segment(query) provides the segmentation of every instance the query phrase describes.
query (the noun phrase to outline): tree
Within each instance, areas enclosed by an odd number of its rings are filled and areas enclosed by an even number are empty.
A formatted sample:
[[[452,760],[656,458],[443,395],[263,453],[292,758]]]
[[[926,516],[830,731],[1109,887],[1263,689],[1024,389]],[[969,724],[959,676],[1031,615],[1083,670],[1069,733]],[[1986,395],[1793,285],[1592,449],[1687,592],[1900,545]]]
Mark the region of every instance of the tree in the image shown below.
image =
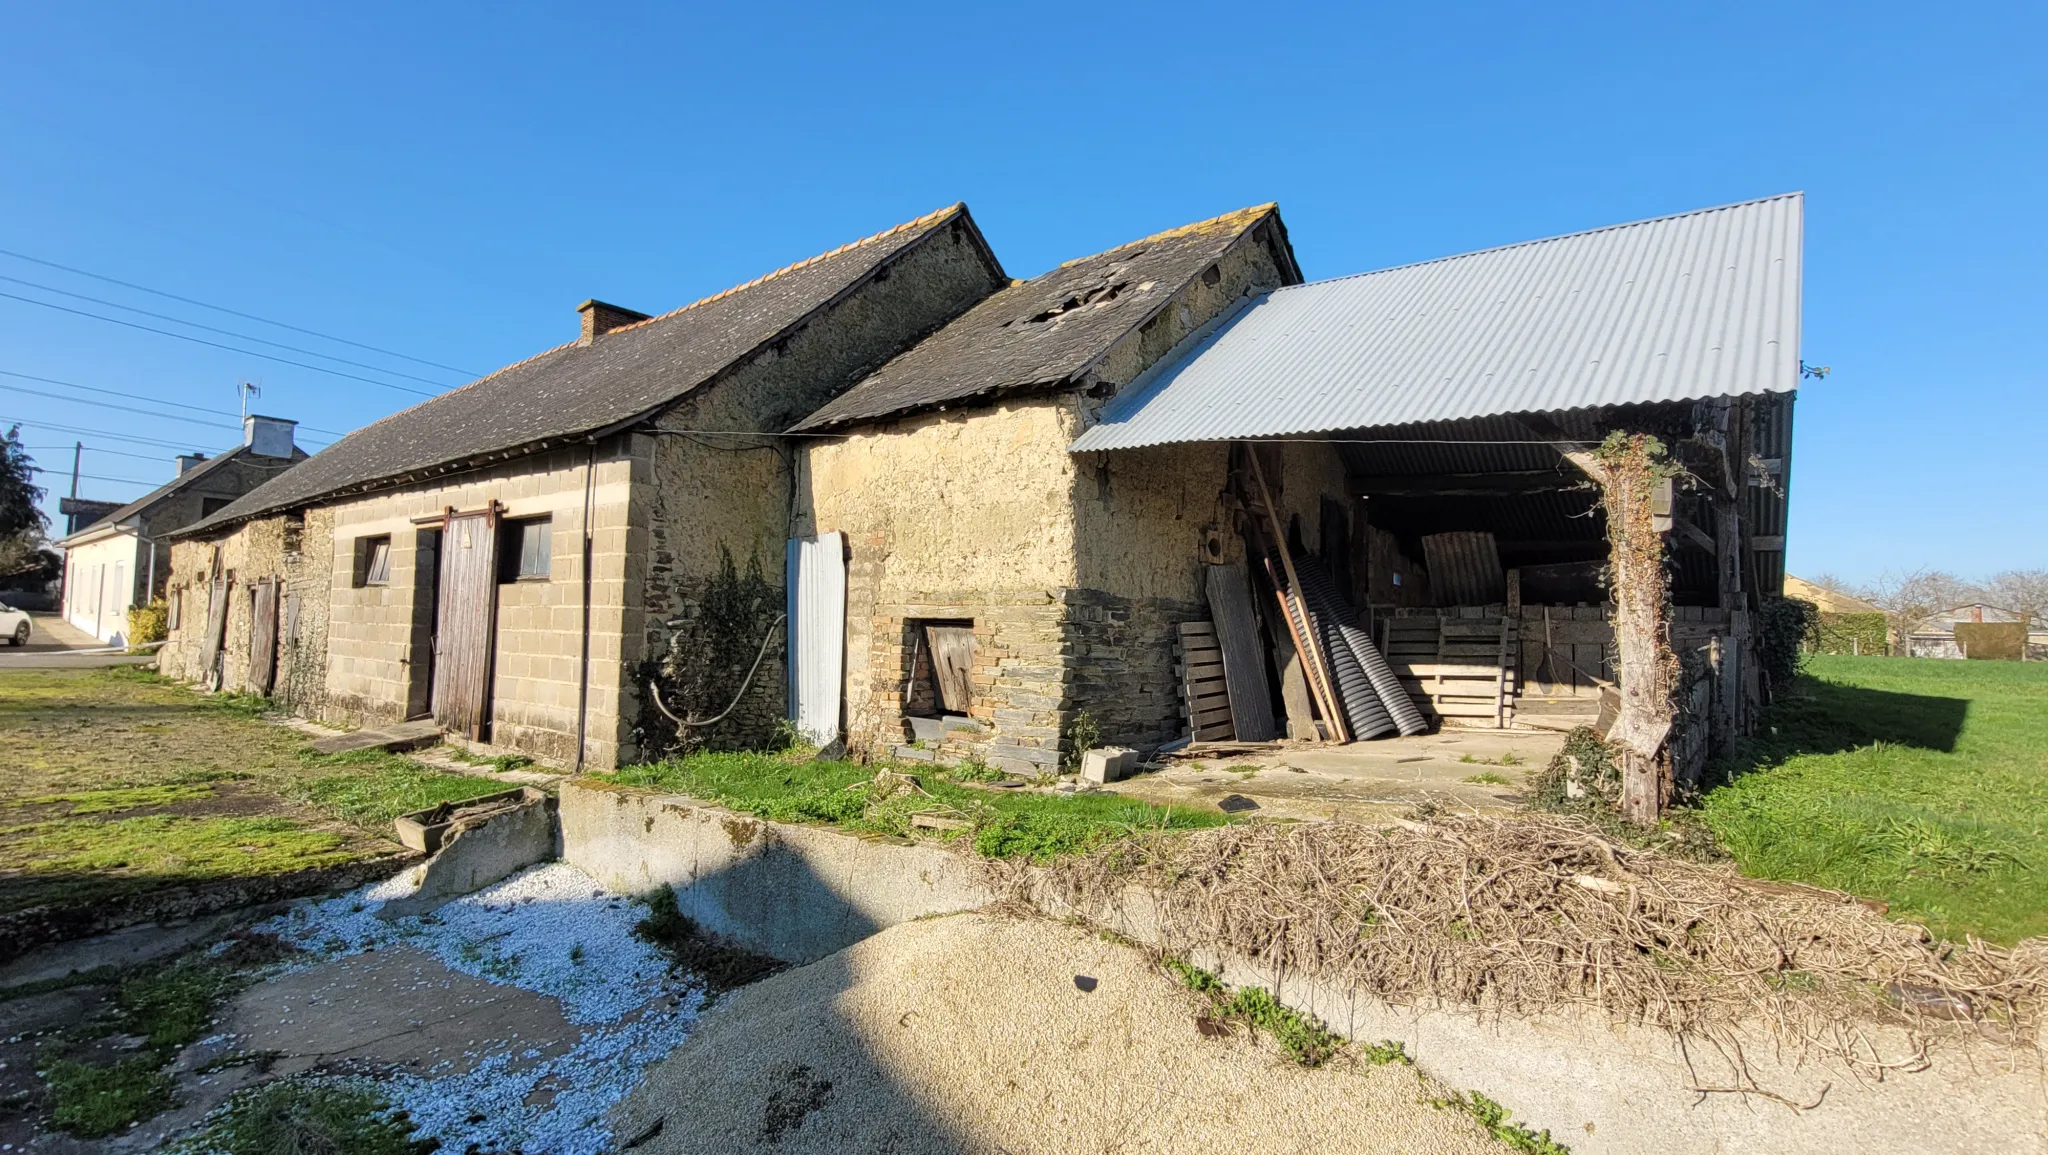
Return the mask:
[[[2048,622],[2048,570],[2009,570],[1994,575],[1984,585],[1985,602],[2015,612],[2030,629]]]
[[[1946,571],[1921,569],[1902,574],[1889,572],[1865,592],[1865,597],[1885,610],[1902,646],[1906,637],[1924,627],[1941,612],[1978,599],[1979,591],[1969,583]]]
[[[34,483],[36,468],[20,441],[18,424],[0,440],[0,541],[28,535],[31,544],[39,544],[48,520],[37,505],[46,492]]]

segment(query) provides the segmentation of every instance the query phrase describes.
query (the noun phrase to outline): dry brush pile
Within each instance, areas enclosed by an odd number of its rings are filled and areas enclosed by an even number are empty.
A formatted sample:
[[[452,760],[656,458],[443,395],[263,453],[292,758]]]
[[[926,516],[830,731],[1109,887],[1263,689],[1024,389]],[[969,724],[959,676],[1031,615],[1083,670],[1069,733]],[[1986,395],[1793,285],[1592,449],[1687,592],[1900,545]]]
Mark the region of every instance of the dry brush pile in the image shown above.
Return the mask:
[[[1041,895],[1085,912],[1112,912],[1131,886],[1149,893],[1163,941],[1175,950],[1203,945],[1376,993],[1388,1001],[1532,1013],[1576,1004],[1671,1031],[1682,1040],[1720,1047],[1738,1073],[1737,1086],[1694,1088],[1768,1094],[1747,1076],[1736,1028],[1761,1021],[1802,1052],[1813,1047],[1867,1076],[1924,1065],[1926,1039],[1945,1033],[2032,1042],[2048,985],[2048,943],[2034,939],[2016,948],[1932,940],[1917,926],[1888,920],[1844,894],[1744,880],[1730,869],[1630,849],[1569,818],[1534,817],[1468,817],[1377,827],[1354,823],[1249,824],[1193,835],[1132,838],[1045,871],[1032,882]],[[1905,1027],[1905,1051],[1872,1027]]]

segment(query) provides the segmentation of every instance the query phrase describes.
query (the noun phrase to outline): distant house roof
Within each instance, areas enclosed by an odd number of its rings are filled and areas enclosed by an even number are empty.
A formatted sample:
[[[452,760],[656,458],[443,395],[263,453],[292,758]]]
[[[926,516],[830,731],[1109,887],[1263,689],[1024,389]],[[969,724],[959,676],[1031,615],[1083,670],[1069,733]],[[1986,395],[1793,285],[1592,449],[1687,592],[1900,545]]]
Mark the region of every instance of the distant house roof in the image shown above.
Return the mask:
[[[302,464],[185,531],[189,534],[385,484],[469,467],[488,455],[527,450],[632,423],[665,407],[787,333],[895,257],[957,223],[987,252],[963,204],[956,204],[664,314],[611,329],[591,342],[561,345],[351,433]]]
[[[80,544],[146,511],[154,505],[204,481],[232,461],[248,459],[282,463],[285,459],[257,456],[245,445],[217,455],[182,472],[168,482],[133,501],[119,506],[56,542],[60,547]],[[295,448],[294,461],[308,460],[303,453]],[[279,476],[289,476],[288,470]]]
[[[1275,205],[1265,204],[1184,226],[1064,264],[1044,274],[1000,290],[797,425],[793,431],[819,431],[962,403],[974,403],[1075,382],[1119,341],[1151,319],[1185,286],[1247,235],[1266,227],[1290,284],[1301,279]]]
[[[1822,613],[1885,613],[1882,607],[1863,599],[1812,583],[1788,574],[1783,580],[1783,591],[1785,596],[1813,602]]]
[[[1269,437],[1796,389],[1799,379],[1802,194],[1789,194],[1277,290],[1254,302],[1110,402],[1098,423],[1073,444],[1074,451],[1116,449],[1177,442]]]

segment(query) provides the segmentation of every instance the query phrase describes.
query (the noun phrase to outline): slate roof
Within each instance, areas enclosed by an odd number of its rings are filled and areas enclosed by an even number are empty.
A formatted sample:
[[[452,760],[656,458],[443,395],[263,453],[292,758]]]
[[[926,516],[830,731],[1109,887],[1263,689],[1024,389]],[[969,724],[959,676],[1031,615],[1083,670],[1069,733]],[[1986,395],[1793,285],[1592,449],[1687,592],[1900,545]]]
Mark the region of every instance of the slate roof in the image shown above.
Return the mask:
[[[1075,382],[1120,340],[1156,315],[1178,291],[1247,234],[1270,219],[1290,284],[1300,281],[1276,206],[1268,203],[1174,229],[1061,265],[1042,275],[998,291],[801,422],[792,431],[822,431],[963,402],[984,403],[1004,395],[1059,387]]]
[[[182,532],[187,535],[412,477],[464,468],[489,455],[519,451],[624,425],[661,409],[779,337],[892,259],[958,220],[974,229],[964,204],[958,203],[650,319],[613,329],[588,345],[566,343],[353,432],[296,467]]]
[[[163,499],[174,495],[202,481],[212,473],[220,470],[229,462],[254,455],[245,445],[219,454],[180,473],[169,481],[135,500],[119,506],[56,542],[60,546],[100,529],[120,523],[142,512]],[[293,462],[301,462],[307,459],[303,451],[294,446]],[[262,461],[284,461],[279,458],[261,457]]]

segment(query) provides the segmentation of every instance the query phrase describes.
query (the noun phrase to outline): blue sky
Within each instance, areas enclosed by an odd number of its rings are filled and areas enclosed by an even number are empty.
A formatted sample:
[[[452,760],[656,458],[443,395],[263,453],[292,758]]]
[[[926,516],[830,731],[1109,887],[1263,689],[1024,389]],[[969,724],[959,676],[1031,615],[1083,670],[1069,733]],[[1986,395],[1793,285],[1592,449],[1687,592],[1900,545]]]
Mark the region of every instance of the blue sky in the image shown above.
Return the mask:
[[[1808,192],[1804,357],[1835,372],[1801,394],[1793,475],[1792,570],[1862,578],[1929,565],[1971,574],[2048,564],[2048,490],[2037,469],[2048,435],[2048,84],[2041,58],[2048,8],[2029,6],[1591,5],[753,5],[710,8],[494,5],[9,5],[0,57],[0,248],[480,374],[570,338],[586,296],[657,312],[963,198],[1014,276],[1243,204],[1279,201],[1306,274],[1315,279],[1800,188]],[[185,415],[233,425],[238,380],[261,381],[260,409],[340,432],[417,401],[412,394],[0,298],[0,369],[227,412]],[[0,375],[0,417],[21,419],[43,465],[68,471],[73,428],[88,429],[85,471],[82,495],[125,499],[170,476],[173,445],[212,450],[234,442],[233,430],[107,409],[73,390]],[[0,290],[297,360],[309,358],[53,293],[56,288],[386,367],[373,375],[413,389],[458,384],[467,377],[0,256]]]

